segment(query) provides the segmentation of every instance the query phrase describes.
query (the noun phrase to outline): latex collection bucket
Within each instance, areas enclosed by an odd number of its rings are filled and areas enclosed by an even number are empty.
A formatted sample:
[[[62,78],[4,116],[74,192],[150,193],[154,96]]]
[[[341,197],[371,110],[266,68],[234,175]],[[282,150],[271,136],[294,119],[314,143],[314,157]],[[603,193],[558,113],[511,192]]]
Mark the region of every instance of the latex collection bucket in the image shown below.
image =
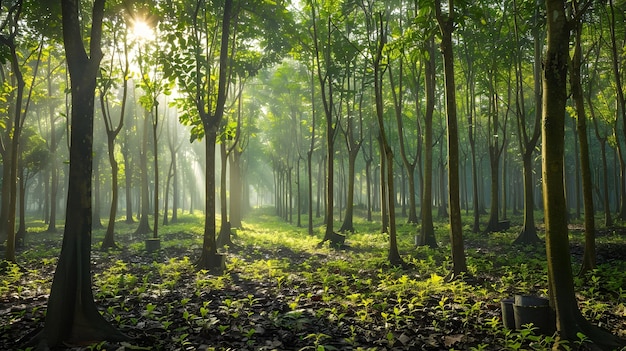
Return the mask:
[[[553,334],[556,328],[555,325],[555,319],[552,310],[549,305],[549,300],[546,298],[536,296],[524,295],[514,295],[513,311],[515,324],[515,329],[523,329],[525,325],[532,323],[534,327],[538,328],[536,331],[541,334],[548,335]]]

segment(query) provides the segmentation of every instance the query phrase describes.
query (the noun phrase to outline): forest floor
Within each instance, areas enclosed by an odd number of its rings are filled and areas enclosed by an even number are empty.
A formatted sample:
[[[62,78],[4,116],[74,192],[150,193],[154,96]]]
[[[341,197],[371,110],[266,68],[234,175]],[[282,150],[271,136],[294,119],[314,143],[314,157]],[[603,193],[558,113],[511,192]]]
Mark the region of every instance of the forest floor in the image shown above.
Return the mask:
[[[144,249],[143,236],[132,235],[135,226],[119,223],[117,241],[124,249],[103,252],[98,250],[103,230],[95,230],[92,266],[96,304],[106,319],[132,339],[126,343],[108,343],[70,348],[76,350],[475,350],[550,349],[554,343],[553,335],[541,335],[530,324],[519,330],[504,329],[501,317],[501,300],[517,294],[545,295],[547,291],[545,246],[511,247],[519,226],[503,233],[479,234],[465,233],[468,275],[452,282],[446,281],[450,260],[447,226],[439,223],[437,230],[439,249],[415,248],[412,244],[416,226],[403,224],[399,229],[400,250],[409,268],[394,268],[386,263],[387,237],[379,232],[376,223],[356,222],[358,232],[347,236],[347,246],[340,250],[318,245],[320,238],[307,235],[306,230],[280,221],[267,210],[256,210],[233,237],[234,246],[226,249],[227,268],[221,275],[195,269],[194,262],[200,252],[202,223],[199,217],[184,216],[179,223],[161,227],[162,250],[149,255]],[[17,350],[42,328],[49,289],[59,250],[61,234],[36,233],[34,228],[19,255],[20,267],[5,264],[0,276],[0,350]],[[626,230],[606,229],[598,232],[598,269],[575,279],[580,308],[588,319],[618,335],[626,338]],[[576,271],[582,254],[582,234],[572,227],[572,254]],[[581,334],[580,340],[569,345],[574,350],[587,343]]]

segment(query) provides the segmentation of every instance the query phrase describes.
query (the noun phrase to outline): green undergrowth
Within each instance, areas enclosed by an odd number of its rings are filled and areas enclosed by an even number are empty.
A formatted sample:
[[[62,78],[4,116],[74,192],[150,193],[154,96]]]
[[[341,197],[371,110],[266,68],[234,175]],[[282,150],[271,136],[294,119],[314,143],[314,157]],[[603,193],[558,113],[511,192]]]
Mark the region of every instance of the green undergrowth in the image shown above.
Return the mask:
[[[161,251],[147,254],[143,241],[150,235],[133,235],[136,224],[117,223],[117,240],[122,248],[103,252],[98,249],[104,230],[95,230],[92,257],[94,297],[103,315],[120,330],[134,338],[126,344],[96,344],[90,349],[235,350],[488,350],[551,349],[557,342],[553,336],[540,335],[531,324],[514,331],[503,328],[499,301],[517,294],[547,295],[545,248],[541,245],[526,247],[510,246],[520,226],[512,219],[513,229],[502,233],[471,233],[468,226],[464,232],[468,269],[466,276],[447,282],[451,262],[447,223],[436,223],[437,248],[414,247],[413,241],[420,225],[400,223],[398,227],[399,248],[407,268],[392,267],[387,262],[388,235],[380,232],[380,222],[355,221],[356,232],[346,234],[346,246],[340,249],[319,245],[325,229],[316,218],[315,235],[277,218],[270,209],[252,211],[241,228],[232,231],[234,245],[220,250],[227,255],[226,271],[219,275],[195,268],[202,241],[202,216],[182,215],[178,223],[160,227]],[[62,233],[50,234],[40,230],[29,233],[26,247],[19,251],[20,266],[4,263],[0,277],[0,349],[20,349],[19,339],[42,327],[47,297]],[[587,318],[621,336],[626,329],[626,266],[622,256],[611,248],[623,245],[624,234],[617,230],[598,236],[599,253],[598,268],[575,280],[580,309]],[[572,230],[572,255],[576,272],[582,235]],[[565,346],[573,349],[589,342],[583,334]]]

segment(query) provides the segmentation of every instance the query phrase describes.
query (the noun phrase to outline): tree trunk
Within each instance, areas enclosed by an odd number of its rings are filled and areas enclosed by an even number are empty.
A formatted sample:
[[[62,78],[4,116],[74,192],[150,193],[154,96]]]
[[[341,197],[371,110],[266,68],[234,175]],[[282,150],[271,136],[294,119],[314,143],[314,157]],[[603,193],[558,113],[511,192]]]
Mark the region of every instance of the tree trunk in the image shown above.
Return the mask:
[[[158,239],[158,232],[159,202],[159,177],[158,154],[158,141],[157,137],[158,131],[158,121],[159,117],[158,108],[158,102],[155,98],[153,110],[151,114],[152,120],[152,136],[154,175],[154,184],[153,205],[154,209],[153,216],[153,239]]]
[[[94,201],[92,217],[92,225],[94,229],[102,229],[103,227],[101,219],[101,202],[100,189],[101,191],[100,182],[100,158],[101,156],[100,151],[100,147],[94,152],[93,171],[94,180],[93,189],[93,197]]]
[[[230,222],[232,228],[242,228],[243,206],[243,184],[241,168],[241,158],[242,152],[237,146],[232,152],[229,163],[230,171],[230,214]]]
[[[523,224],[519,234],[513,244],[531,244],[540,242],[537,232],[534,216],[534,181],[532,161],[533,155],[532,149],[527,149],[522,158],[523,162],[523,187],[524,193]]]
[[[354,210],[354,198],[355,176],[355,170],[356,158],[357,158],[359,149],[358,149],[350,151],[348,155],[349,159],[348,172],[347,179],[348,177],[347,194],[346,207],[346,211],[344,216],[344,220],[341,227],[339,231],[342,232],[356,232],[353,224]]]
[[[499,231],[499,180],[499,156],[494,155],[490,157],[490,215],[488,223],[484,231],[486,233],[490,232]],[[496,153],[496,151],[490,150],[490,153]],[[492,149],[491,145],[489,149]]]
[[[221,248],[227,245],[232,246],[233,245],[230,234],[230,224],[228,214],[227,188],[226,179],[227,175],[228,155],[225,141],[220,142],[220,160],[221,164],[220,187],[220,208],[221,220],[220,231],[216,247]]]
[[[13,119],[13,123],[8,124],[7,127],[11,132],[8,162],[4,162],[4,166],[10,166],[9,178],[3,178],[3,182],[5,181],[9,183],[8,189],[9,193],[8,208],[6,222],[2,222],[2,226],[6,223],[5,231],[7,235],[5,258],[8,261],[16,263],[15,248],[16,233],[15,229],[18,189],[18,173],[19,143],[23,122],[22,103],[25,83],[18,60],[15,39],[11,38],[6,41],[2,39],[2,43],[9,51],[9,59],[16,82],[14,87],[16,90],[15,103],[12,107]],[[16,16],[15,20],[19,19],[19,9],[17,14],[9,14],[9,16]],[[21,8],[21,2],[18,8]]]
[[[170,161],[170,165],[168,168],[165,187],[164,197],[163,202],[164,200],[163,213],[163,218],[162,225],[165,226],[169,225],[169,201],[170,195],[169,197],[170,192],[171,184],[173,176],[173,165],[172,161]]]
[[[427,46],[429,54],[425,69],[426,106],[424,128],[424,152],[425,156],[424,163],[424,182],[422,196],[421,221],[422,223],[419,239],[417,244],[421,246],[427,245],[432,248],[438,247],[434,232],[432,209],[433,162],[433,118],[435,102],[435,53],[434,36],[427,41]]]
[[[178,167],[177,152],[174,152],[171,158],[173,174],[172,185],[172,214],[170,222],[173,223],[178,223],[178,215],[177,215],[179,207],[180,196],[178,176]]]
[[[111,168],[111,183],[112,191],[111,204],[109,212],[109,219],[104,239],[101,245],[101,249],[116,248],[117,244],[115,243],[114,232],[115,222],[117,214],[118,192],[119,194],[118,179],[118,164],[115,159],[114,144],[114,138],[108,132],[107,143],[109,161]]]
[[[395,217],[395,195],[393,165],[393,153],[387,139],[383,117],[383,76],[382,53],[386,40],[387,33],[385,24],[383,20],[383,15],[379,12],[377,20],[377,45],[373,63],[374,79],[375,106],[379,132],[379,138],[381,153],[381,189],[384,196],[381,197],[381,205],[386,206],[388,211],[383,218],[387,217],[388,225],[387,231],[389,235],[389,246],[388,259],[390,264],[394,266],[404,266],[405,264],[399,253],[397,245],[397,238]]]
[[[129,171],[132,169],[129,155],[130,151],[128,146],[129,142],[128,140],[128,136],[126,136],[123,148],[124,151],[122,153],[124,158],[125,178],[125,197],[126,207],[125,223],[130,224],[134,223],[133,214],[133,207],[132,184],[132,179],[131,175]]]
[[[201,256],[197,264],[199,269],[223,269],[223,263],[216,259],[217,255],[216,234],[215,182],[215,150],[218,130],[224,115],[224,108],[226,100],[228,75],[230,25],[232,18],[233,0],[225,0],[222,21],[219,63],[219,69],[218,92],[214,115],[210,115],[206,113],[202,105],[199,111],[205,132],[206,168],[205,205],[205,220],[202,251]]]
[[[449,0],[449,9],[450,13],[446,19],[441,12],[441,5],[440,0],[436,0],[436,5],[437,19],[442,36],[441,48],[444,61],[445,89],[446,103],[447,127],[448,155],[448,183],[450,232],[452,252],[452,262],[453,266],[450,278],[455,278],[467,271],[466,260],[464,250],[461,215],[459,196],[459,171],[458,166],[459,162],[458,139],[458,129],[456,109],[456,87],[454,79],[454,65],[452,41],[452,34],[454,27],[454,4],[453,0]]]
[[[207,132],[205,136],[206,162],[205,168],[206,176],[205,201],[205,219],[202,251],[201,256],[197,264],[198,268],[202,269],[215,268],[211,264],[213,257],[217,256],[216,229],[216,214],[215,195],[216,191],[215,172],[215,157],[217,134],[217,129],[215,126],[212,130],[207,128]]]
[[[390,90],[391,90],[394,102],[394,110],[396,119],[398,136],[398,143],[400,147],[400,152],[403,164],[408,178],[409,188],[409,210],[407,222],[415,224],[418,222],[416,206],[415,181],[415,176],[416,158],[411,162],[406,148],[404,139],[403,116],[402,110],[404,90],[403,89],[403,62],[400,58],[397,92],[394,82],[393,70],[389,68],[389,80],[391,85]],[[407,214],[406,213],[405,207],[403,201],[403,215]]]
[[[389,217],[388,215],[389,211],[387,207],[395,205],[395,202],[391,204],[389,203],[387,198],[388,196],[387,194],[389,190],[386,185],[386,175],[387,159],[385,153],[384,146],[381,135],[384,131],[379,130],[378,142],[379,144],[379,156],[380,160],[379,175],[380,184],[379,188],[380,198],[379,198],[381,217],[381,233],[389,233]]]
[[[92,152],[94,109],[94,95],[99,65],[102,55],[100,49],[101,29],[105,0],[94,1],[90,47],[91,58],[88,57],[83,46],[79,16],[79,0],[62,0],[63,33],[69,72],[71,79],[72,105],[71,120],[70,173],[65,228],[62,246],[48,301],[44,330],[40,336],[44,338],[43,344],[52,347],[84,344],[103,340],[120,341],[127,339],[104,319],[96,308],[91,288],[91,271],[90,267],[92,212],[91,185],[92,179]]]
[[[547,46],[544,62],[543,89],[542,167],[546,238],[546,247],[548,267],[548,280],[551,306],[556,312],[556,321],[559,338],[572,341],[578,340],[577,333],[582,333],[600,347],[608,347],[615,348],[625,343],[605,331],[590,324],[582,315],[578,307],[575,295],[568,235],[565,193],[563,178],[564,132],[565,108],[567,97],[567,82],[569,46],[569,23],[565,14],[565,4],[563,0],[546,0],[547,26]]]
[[[593,186],[591,176],[591,171],[587,130],[586,116],[581,78],[582,54],[581,40],[582,34],[582,22],[578,21],[575,25],[575,37],[573,58],[571,58],[570,77],[571,90],[575,105],[577,116],[577,128],[578,138],[580,145],[580,162],[583,193],[584,215],[585,245],[582,266],[580,272],[581,275],[595,268],[596,264],[595,227],[593,196]],[[574,2],[575,8],[577,7],[577,2]]]
[[[540,242],[537,232],[534,216],[535,202],[535,194],[533,160],[534,151],[540,135],[541,130],[540,126],[542,115],[541,64],[541,54],[543,41],[540,37],[540,27],[538,24],[540,20],[540,7],[539,0],[537,0],[537,6],[535,7],[534,20],[535,22],[533,31],[534,47],[534,63],[533,67],[534,85],[534,98],[535,106],[533,131],[529,138],[524,121],[525,117],[524,99],[523,95],[519,95],[516,103],[518,107],[518,114],[517,118],[522,120],[518,122],[518,135],[521,151],[522,149],[523,175],[523,190],[524,194],[523,201],[523,224],[519,234],[512,244],[532,244]],[[516,62],[517,89],[520,94],[523,93],[523,83],[521,61]]]
[[[48,226],[45,232],[52,233],[56,233],[56,219],[58,190],[58,176],[59,172],[57,164],[57,155],[58,142],[55,124],[55,108],[51,103],[48,109],[48,118],[50,126],[49,149],[50,150],[49,161],[50,180],[49,189],[49,199]],[[53,97],[51,62],[50,56],[47,65],[48,70],[47,75],[48,98],[52,99]]]
[[[140,161],[141,183],[141,210],[138,228],[134,232],[135,235],[146,234],[151,232],[148,216],[149,216],[149,202],[148,169],[147,165],[148,135],[149,118],[146,111],[144,116],[142,144],[140,152]]]
[[[19,183],[18,187],[19,191],[19,202],[18,200],[20,210],[19,213],[19,223],[18,228],[16,234],[16,247],[24,247],[27,232],[25,216],[26,208],[26,180],[23,166],[19,165],[19,175],[18,179]]]
[[[601,148],[602,164],[602,185],[604,220],[605,227],[611,227],[613,224],[609,199],[608,176],[608,170],[606,150],[607,137],[600,135],[598,120],[595,114],[591,99],[591,87],[588,88],[587,100],[590,110],[591,118],[594,124],[594,131]],[[590,82],[594,81],[590,78]]]

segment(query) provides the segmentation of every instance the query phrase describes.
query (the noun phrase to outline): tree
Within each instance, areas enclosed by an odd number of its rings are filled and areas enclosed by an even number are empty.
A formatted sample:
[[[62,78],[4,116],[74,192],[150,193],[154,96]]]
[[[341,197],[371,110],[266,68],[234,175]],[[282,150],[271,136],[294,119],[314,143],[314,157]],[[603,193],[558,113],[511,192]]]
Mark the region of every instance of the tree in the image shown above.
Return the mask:
[[[164,210],[163,225],[167,225],[170,223],[175,223],[178,221],[179,195],[178,167],[178,154],[183,143],[183,139],[179,139],[178,121],[174,118],[167,118],[167,143],[170,156],[170,165],[168,170],[165,191]],[[170,221],[168,214],[170,187],[170,184],[172,188],[172,216]]]
[[[623,22],[616,18],[616,13],[613,0],[609,0],[609,17],[610,43],[612,70],[613,71],[618,111],[618,115],[622,121],[622,133],[626,138],[626,98],[624,95],[624,89],[622,79],[623,74],[620,63],[620,55],[618,52],[620,46],[617,42],[616,30],[618,21]],[[621,173],[620,188],[620,206],[618,218],[626,221],[626,162],[624,159],[624,148],[618,138],[617,146],[620,157],[620,169]]]
[[[92,209],[91,192],[94,103],[96,81],[102,56],[101,47],[102,28],[105,0],[95,0],[93,4],[89,46],[89,54],[83,44],[79,11],[79,0],[62,0],[63,37],[71,83],[71,99],[72,103],[71,120],[70,174],[65,226],[62,246],[49,297],[44,328],[40,337],[43,344],[52,347],[62,345],[75,345],[102,340],[119,341],[127,338],[109,324],[99,312],[95,304],[91,287],[91,229]]]
[[[191,4],[181,1],[171,2],[161,10],[164,15],[160,27],[164,33],[165,53],[164,72],[167,77],[177,82],[182,97],[177,100],[180,112],[179,119],[182,123],[191,126],[191,140],[204,139],[205,145],[206,169],[204,243],[198,264],[199,268],[209,268],[217,262],[216,232],[215,179],[215,152],[217,139],[226,109],[226,104],[230,81],[237,76],[235,64],[238,50],[249,49],[249,46],[261,48],[253,53],[261,58],[244,69],[252,77],[260,67],[276,61],[282,49],[288,47],[283,34],[278,30],[289,20],[283,3],[268,2],[252,0],[238,2],[227,0],[222,4],[210,3],[204,0],[198,0]],[[242,47],[236,38],[243,33],[247,47]]]
[[[405,96],[409,89],[404,88],[405,75],[404,71],[405,63],[412,69],[412,82],[416,101],[419,101],[418,95],[419,85],[419,75],[421,75],[421,67],[418,68],[414,58],[418,55],[409,52],[407,42],[403,37],[408,37],[411,31],[404,28],[405,22],[404,14],[406,11],[402,8],[400,12],[401,16],[396,19],[396,28],[392,28],[392,32],[397,32],[400,37],[395,46],[393,41],[389,47],[395,47],[389,50],[389,56],[388,60],[390,66],[388,70],[390,87],[396,120],[398,137],[398,141],[402,163],[406,172],[408,182],[409,198],[409,211],[407,221],[409,223],[418,224],[418,219],[416,199],[417,199],[416,193],[415,170],[421,158],[422,136],[419,119],[420,104],[416,102],[416,110],[408,113],[404,113]],[[405,128],[404,123],[405,115],[412,116],[415,118],[415,128]],[[415,150],[411,156],[411,150],[408,150],[411,145],[414,145]],[[397,69],[393,69],[393,61],[397,61]],[[406,135],[410,131],[417,134],[415,138],[410,134]],[[414,142],[410,144],[406,140]],[[404,7],[401,3],[399,6]]]
[[[150,117],[152,144],[153,164],[154,170],[153,211],[153,218],[152,239],[158,239],[159,196],[160,191],[159,182],[158,148],[159,107],[159,97],[162,95],[169,95],[169,87],[162,71],[160,45],[155,38],[143,37],[145,38],[138,38],[138,58],[139,73],[141,78],[139,85],[145,94],[139,98],[139,102],[148,113]],[[141,20],[147,21],[140,26],[149,27],[156,27],[155,17],[147,15],[145,15],[145,19],[136,19],[135,26],[141,25],[136,22]],[[144,207],[142,202],[142,219],[147,217],[144,212]],[[147,150],[144,143],[143,155],[145,158]],[[142,166],[142,172],[147,172],[147,163],[144,169]],[[142,191],[142,201],[145,195]],[[143,188],[147,187],[147,181]],[[144,129],[144,139],[146,132]]]
[[[24,129],[22,133],[20,142],[21,148],[19,163],[19,202],[20,210],[19,225],[16,234],[16,245],[24,245],[25,235],[27,231],[26,224],[26,190],[28,181],[43,169],[49,154],[48,150],[42,137],[35,132],[33,127]]]
[[[582,36],[583,24],[581,19],[573,20],[574,36],[574,50],[569,67],[570,71],[570,81],[571,93],[574,101],[577,131],[580,148],[580,170],[582,178],[584,213],[585,246],[581,270],[581,274],[595,268],[596,264],[595,235],[595,214],[593,200],[593,186],[591,176],[591,171],[589,151],[589,144],[587,134],[587,127],[584,96],[582,85],[581,73],[582,61]],[[587,6],[576,0],[572,2],[573,14],[578,18],[582,18]]]
[[[446,14],[443,12],[440,0],[435,0],[435,12],[436,18],[441,34],[441,46],[444,62],[445,90],[447,122],[448,162],[448,183],[449,205],[450,232],[452,248],[452,266],[451,278],[454,278],[467,271],[467,267],[465,255],[462,231],[461,212],[459,197],[460,192],[459,183],[459,174],[458,129],[456,109],[456,86],[454,80],[454,66],[452,40],[452,34],[455,24],[454,0],[449,0],[447,6],[449,12]]]
[[[7,6],[5,18],[2,22],[0,38],[0,44],[9,52],[6,58],[10,64],[10,70],[13,74],[14,84],[10,89],[16,91],[11,93],[15,105],[7,112],[13,115],[8,121],[6,128],[7,132],[6,136],[8,140],[0,139],[0,154],[2,155],[4,167],[3,176],[2,209],[0,215],[1,222],[0,231],[6,233],[7,241],[5,256],[7,261],[16,263],[15,248],[15,229],[17,197],[19,141],[24,122],[23,103],[25,82],[17,51],[17,38],[23,6],[23,0],[18,0],[2,6]]]
[[[567,86],[570,34],[571,23],[566,16],[566,5],[564,0],[546,0],[547,38],[546,52],[543,63],[543,84],[542,151],[543,200],[545,216],[546,246],[548,269],[548,281],[551,307],[556,311],[556,324],[560,339],[569,340],[578,340],[577,334],[582,333],[599,346],[612,349],[626,344],[626,342],[591,324],[584,318],[578,307],[575,294],[569,247],[565,193],[563,178],[564,157],[564,133],[565,109],[567,98]]]
[[[101,70],[100,104],[103,120],[105,125],[107,141],[108,160],[111,167],[111,203],[109,213],[109,218],[104,239],[101,245],[101,249],[116,248],[115,237],[115,224],[117,213],[119,191],[118,180],[119,166],[115,156],[115,140],[123,128],[126,111],[130,70],[129,50],[127,28],[120,19],[113,24],[113,41],[114,49],[110,61],[110,65],[108,70],[109,76],[104,76],[103,72],[108,72],[105,70]],[[115,87],[113,76],[114,69],[115,55],[118,51],[118,33],[122,36],[121,44],[120,61],[122,65],[122,94],[119,117],[115,125],[110,108],[109,96],[112,88]]]
[[[52,44],[47,50],[49,51],[45,65],[46,84],[47,88],[48,112],[48,124],[49,130],[46,139],[49,152],[49,156],[47,168],[50,175],[49,184],[46,180],[46,186],[50,190],[45,192],[49,195],[49,210],[46,214],[48,222],[48,226],[45,232],[54,233],[57,231],[57,208],[60,170],[58,162],[59,158],[58,152],[64,129],[59,122],[64,120],[63,115],[55,112],[55,105],[53,102],[57,97],[55,93],[59,83],[55,82],[55,72],[65,67],[65,63],[59,59],[52,59],[62,55],[56,55],[58,49]]]
[[[588,81],[586,100],[589,107],[591,118],[594,125],[594,133],[600,145],[602,161],[602,191],[604,218],[604,226],[609,227],[613,225],[609,196],[609,189],[608,174],[609,170],[607,164],[607,154],[606,149],[609,136],[607,129],[607,125],[609,122],[605,120],[602,121],[602,132],[600,126],[601,113],[597,114],[594,104],[592,102],[593,88],[593,84],[596,80],[598,76],[598,66],[600,55],[600,45],[596,45],[595,52],[595,59],[593,65],[594,68]]]
[[[347,176],[348,180],[346,202],[346,210],[344,216],[344,220],[339,230],[341,232],[355,232],[353,221],[354,215],[354,197],[356,161],[364,139],[363,134],[363,99],[366,86],[364,77],[361,77],[361,88],[357,90],[356,87],[358,77],[357,76],[356,68],[348,68],[349,71],[354,69],[352,81],[350,76],[347,77],[347,90],[345,100],[346,110],[345,125],[340,123],[340,128],[344,137],[346,146],[348,153],[348,172]]]
[[[385,13],[375,8],[373,2],[364,7],[364,12],[366,12],[368,31],[373,39],[370,45],[370,57],[373,70],[375,103],[376,115],[378,124],[379,140],[381,151],[381,160],[386,161],[381,164],[381,189],[385,190],[384,195],[381,199],[381,203],[387,205],[389,244],[388,259],[390,264],[396,266],[402,266],[405,264],[398,251],[397,240],[395,210],[395,193],[393,167],[394,160],[393,153],[386,134],[383,116],[383,88],[384,64],[383,60],[384,50],[388,33],[388,18],[389,12]]]
[[[434,35],[430,35],[427,41],[427,60],[425,66],[426,107],[424,125],[424,153],[425,157],[424,164],[424,183],[422,195],[421,226],[418,245],[427,245],[433,248],[437,246],[434,230],[432,208],[433,169],[433,118],[435,102],[435,54]]]
[[[319,85],[325,118],[326,144],[326,191],[325,195],[326,205],[325,219],[326,223],[326,228],[322,243],[334,238],[334,222],[333,218],[334,200],[334,145],[337,133],[338,116],[334,100],[334,82],[338,73],[333,62],[332,48],[337,45],[332,45],[336,33],[334,21],[334,16],[339,16],[336,12],[340,3],[330,3],[324,2],[322,7],[316,0],[309,0],[313,33],[314,64]]]
[[[522,227],[514,244],[530,244],[539,242],[534,216],[535,203],[534,186],[534,176],[533,157],[535,149],[541,135],[541,124],[542,109],[541,98],[542,94],[541,87],[541,54],[543,42],[540,38],[541,29],[540,24],[540,13],[539,0],[534,9],[532,35],[534,39],[534,61],[533,66],[534,88],[534,117],[532,121],[532,128],[531,132],[527,123],[523,85],[522,64],[519,53],[515,57],[516,84],[517,88],[516,101],[517,131],[520,151],[522,156],[523,168],[523,175],[524,207],[523,212],[524,218]],[[515,35],[516,47],[520,47],[519,42],[521,36],[519,32],[517,2],[514,0],[515,12]]]
[[[487,140],[490,169],[490,216],[484,232],[500,231],[499,215],[500,211],[499,173],[501,157],[505,147],[507,135],[506,128],[510,103],[510,74],[508,87],[509,97],[506,103],[507,110],[502,117],[500,110],[500,98],[498,80],[499,76],[503,76],[499,66],[502,62],[509,67],[509,62],[505,61],[506,53],[498,50],[508,51],[506,46],[507,38],[503,36],[503,27],[506,16],[506,3],[504,3],[502,9],[497,9],[503,11],[498,23],[488,23],[485,27],[491,29],[493,26],[494,32],[488,32],[488,36],[492,38],[491,56],[486,61],[485,75],[487,75],[485,84],[488,96],[487,119],[487,127],[486,136]],[[504,121],[500,120],[504,117]]]

